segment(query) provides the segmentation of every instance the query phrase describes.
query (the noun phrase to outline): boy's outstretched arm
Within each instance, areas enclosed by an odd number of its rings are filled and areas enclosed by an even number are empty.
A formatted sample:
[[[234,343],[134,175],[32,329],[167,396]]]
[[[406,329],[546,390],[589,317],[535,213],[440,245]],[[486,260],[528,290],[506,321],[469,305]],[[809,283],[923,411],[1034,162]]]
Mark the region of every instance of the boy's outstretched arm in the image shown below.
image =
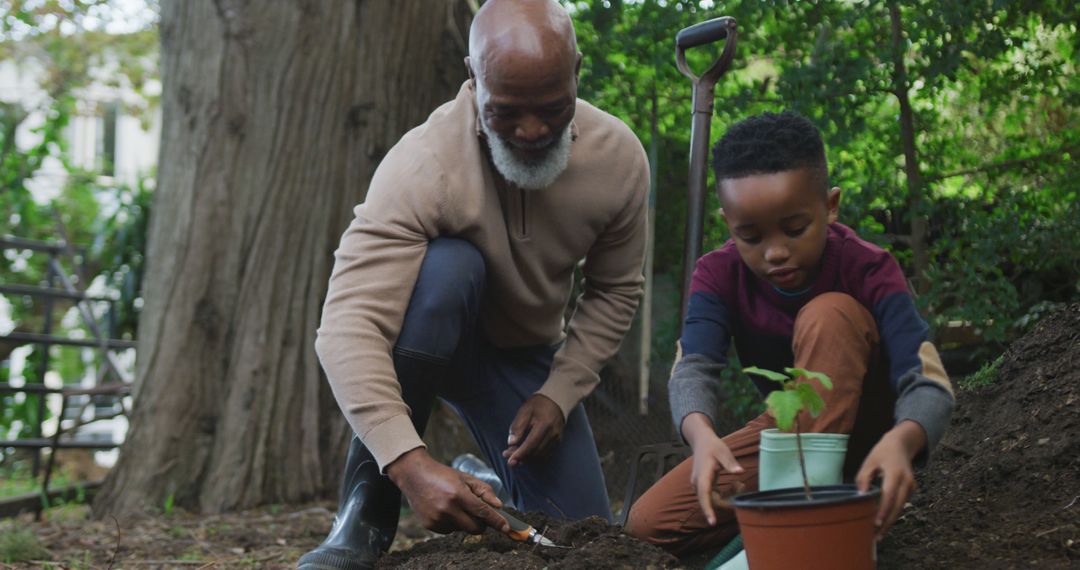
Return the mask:
[[[705,413],[689,413],[683,420],[681,430],[684,439],[690,444],[693,451],[693,464],[690,483],[695,489],[699,503],[709,525],[713,527],[716,523],[715,507],[712,496],[717,473],[722,469],[732,473],[739,473],[743,471],[730,449],[716,433],[711,419]]]
[[[912,465],[914,458],[925,448],[928,441],[926,432],[920,424],[911,420],[903,420],[888,431],[874,447],[864,461],[856,477],[856,483],[860,491],[867,491],[875,478],[881,478],[882,495],[875,521],[879,540],[898,517],[904,505],[916,487]]]

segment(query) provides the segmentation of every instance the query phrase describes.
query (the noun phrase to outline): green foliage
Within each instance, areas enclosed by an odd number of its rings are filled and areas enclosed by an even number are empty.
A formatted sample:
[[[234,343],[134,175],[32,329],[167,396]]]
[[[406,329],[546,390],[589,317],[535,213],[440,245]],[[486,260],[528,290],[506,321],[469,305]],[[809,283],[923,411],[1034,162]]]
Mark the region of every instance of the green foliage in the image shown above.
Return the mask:
[[[57,468],[50,479],[50,490],[75,484],[74,496],[61,496],[55,497],[50,504],[43,492],[41,477],[34,477],[29,466],[29,455],[24,453],[21,458],[14,455],[5,458],[0,463],[0,499],[33,493],[38,494],[42,507],[47,508],[61,506],[85,504],[86,492],[78,480],[67,468]]]
[[[43,547],[35,535],[30,529],[0,528],[0,559],[7,564],[37,560],[46,560],[51,557],[51,553]]]
[[[122,87],[142,96],[125,100],[124,112],[147,121],[158,97],[146,91],[157,84],[157,59],[156,0],[121,3],[111,0],[41,0],[33,2],[16,0],[0,3],[0,58],[40,76],[41,97],[0,104],[0,234],[52,242],[59,241],[58,226],[62,225],[64,238],[73,245],[93,244],[90,249],[77,252],[74,260],[60,260],[79,287],[85,287],[100,275],[106,287],[120,297],[112,336],[135,338],[150,193],[144,178],[133,188],[117,186],[97,173],[75,167],[67,156],[67,132],[79,99],[79,113],[86,113],[86,86]],[[67,301],[48,303],[26,296],[7,296],[11,317],[17,331],[41,333],[48,317],[53,324],[52,334],[63,336],[84,327],[81,321],[73,327],[60,325],[72,307]],[[0,283],[59,286],[46,278],[48,254],[8,250],[0,259]],[[37,397],[0,393],[0,434],[22,437],[31,436],[39,423]],[[49,367],[68,383],[80,380],[88,365],[101,365],[101,355],[75,349],[52,349]],[[66,173],[66,184],[56,196],[33,195],[28,183],[49,159],[59,163]],[[40,383],[38,365],[44,354],[36,345],[31,351],[21,376],[27,383]],[[9,359],[0,369],[4,382],[10,381],[13,373]],[[113,33],[105,27],[119,25],[125,33]],[[9,433],[13,425],[22,425],[18,433]],[[106,308],[100,305],[93,308],[101,316]]]
[[[799,379],[804,378],[816,380],[826,389],[832,390],[832,380],[825,374],[800,368],[785,368],[783,373],[755,367],[745,367],[742,372],[764,377],[780,384],[782,389],[771,392],[766,398],[766,406],[769,412],[776,420],[778,427],[783,431],[790,432],[798,414],[805,410],[815,417],[824,409],[824,402],[812,385]]]
[[[1004,358],[1003,354],[996,359],[990,362],[985,363],[979,370],[958,380],[958,384],[962,389],[969,390],[975,390],[989,386],[996,382],[999,376],[998,369]]]
[[[1080,238],[1080,202],[1072,177],[1080,151],[1079,3],[1049,0],[1013,2],[972,0],[944,3],[921,0],[890,2],[762,2],[746,0],[722,3],[593,0],[570,2],[584,57],[580,94],[629,123],[656,159],[656,271],[679,277],[683,239],[691,85],[673,66],[674,36],[680,28],[724,14],[739,21],[739,44],[733,68],[718,84],[711,139],[716,140],[731,123],[756,113],[791,108],[806,114],[821,128],[828,150],[832,183],[844,189],[839,219],[869,240],[890,250],[913,277],[911,221],[915,215],[929,220],[927,284],[918,302],[934,327],[955,319],[976,324],[986,340],[1005,340],[1017,334],[1032,308],[1042,302],[1063,303],[1080,299],[1080,265],[1075,254]],[[905,169],[899,124],[899,93],[906,93],[912,106],[918,173]],[[705,251],[721,245],[728,237],[710,196],[705,225]],[[697,70],[716,53],[704,46],[690,51]],[[912,204],[909,192],[912,175],[923,185],[923,200]],[[902,34],[894,42],[891,7],[895,5]]]
[[[722,390],[725,395],[724,405],[733,415],[736,421],[743,424],[758,416],[767,409],[756,387],[746,376],[738,359],[736,352],[733,348],[728,355],[729,365],[722,370]]]

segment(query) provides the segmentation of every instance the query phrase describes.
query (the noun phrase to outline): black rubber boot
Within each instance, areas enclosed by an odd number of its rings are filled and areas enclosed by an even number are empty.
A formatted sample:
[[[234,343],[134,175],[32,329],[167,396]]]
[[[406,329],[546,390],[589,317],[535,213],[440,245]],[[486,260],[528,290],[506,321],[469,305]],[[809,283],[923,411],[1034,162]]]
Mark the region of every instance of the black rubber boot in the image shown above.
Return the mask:
[[[299,559],[297,569],[302,570],[371,570],[380,555],[390,548],[396,533],[401,505],[401,493],[389,478],[381,474],[376,461],[358,437],[354,436],[350,444],[339,502],[339,506],[331,531],[322,544]],[[395,352],[394,360],[404,400],[411,410],[413,425],[422,437],[434,400],[435,384],[447,365],[444,361],[403,350]]]

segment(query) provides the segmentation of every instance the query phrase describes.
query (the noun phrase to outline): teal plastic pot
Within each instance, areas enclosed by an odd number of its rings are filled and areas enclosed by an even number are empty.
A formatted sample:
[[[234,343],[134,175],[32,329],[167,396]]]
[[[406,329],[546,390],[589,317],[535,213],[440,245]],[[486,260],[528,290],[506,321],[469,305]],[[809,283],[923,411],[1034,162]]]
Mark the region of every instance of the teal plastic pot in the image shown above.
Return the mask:
[[[762,431],[760,440],[759,490],[763,491],[803,486],[798,456],[798,449],[795,434],[781,432],[775,428]],[[834,485],[842,483],[842,472],[849,436],[845,434],[811,433],[802,433],[801,438],[809,486]]]

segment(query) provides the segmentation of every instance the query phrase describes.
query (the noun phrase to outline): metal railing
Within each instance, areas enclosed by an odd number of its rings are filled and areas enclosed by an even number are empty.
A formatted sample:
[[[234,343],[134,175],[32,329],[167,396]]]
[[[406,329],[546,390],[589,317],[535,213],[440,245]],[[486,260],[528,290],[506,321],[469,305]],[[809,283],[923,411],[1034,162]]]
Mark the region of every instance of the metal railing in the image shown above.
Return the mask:
[[[115,307],[117,300],[110,296],[90,295],[81,289],[85,285],[84,269],[76,260],[78,252],[67,242],[46,242],[9,236],[0,236],[0,251],[7,250],[31,251],[48,255],[45,282],[37,285],[17,284],[0,284],[0,295],[8,297],[29,297],[42,302],[43,318],[41,332],[13,331],[0,337],[0,341],[19,346],[31,344],[42,347],[37,365],[37,382],[16,386],[9,383],[0,383],[0,393],[21,393],[37,396],[37,415],[31,438],[0,439],[0,448],[33,448],[32,475],[36,479],[41,471],[42,449],[51,448],[44,470],[41,495],[47,498],[58,449],[112,449],[120,446],[120,441],[89,441],[63,436],[77,433],[83,426],[95,422],[127,415],[129,411],[123,397],[130,394],[133,377],[119,361],[117,351],[135,348],[135,341],[112,338],[116,331]],[[98,349],[102,363],[95,373],[93,386],[65,385],[61,387],[50,387],[44,383],[46,374],[50,369],[50,349],[54,346]],[[92,338],[84,339],[55,336],[53,315],[56,303],[72,302]],[[46,400],[49,395],[60,395],[61,403],[54,433],[46,437],[43,431],[46,415]],[[71,399],[86,399],[74,415],[74,420],[64,427]],[[103,397],[115,400],[110,414],[98,415],[96,408]],[[66,258],[74,264],[79,280],[73,280],[61,263],[61,258]],[[93,306],[107,303],[104,328],[100,323]],[[35,510],[39,514],[44,505],[35,503]],[[88,406],[96,407],[87,420]]]

